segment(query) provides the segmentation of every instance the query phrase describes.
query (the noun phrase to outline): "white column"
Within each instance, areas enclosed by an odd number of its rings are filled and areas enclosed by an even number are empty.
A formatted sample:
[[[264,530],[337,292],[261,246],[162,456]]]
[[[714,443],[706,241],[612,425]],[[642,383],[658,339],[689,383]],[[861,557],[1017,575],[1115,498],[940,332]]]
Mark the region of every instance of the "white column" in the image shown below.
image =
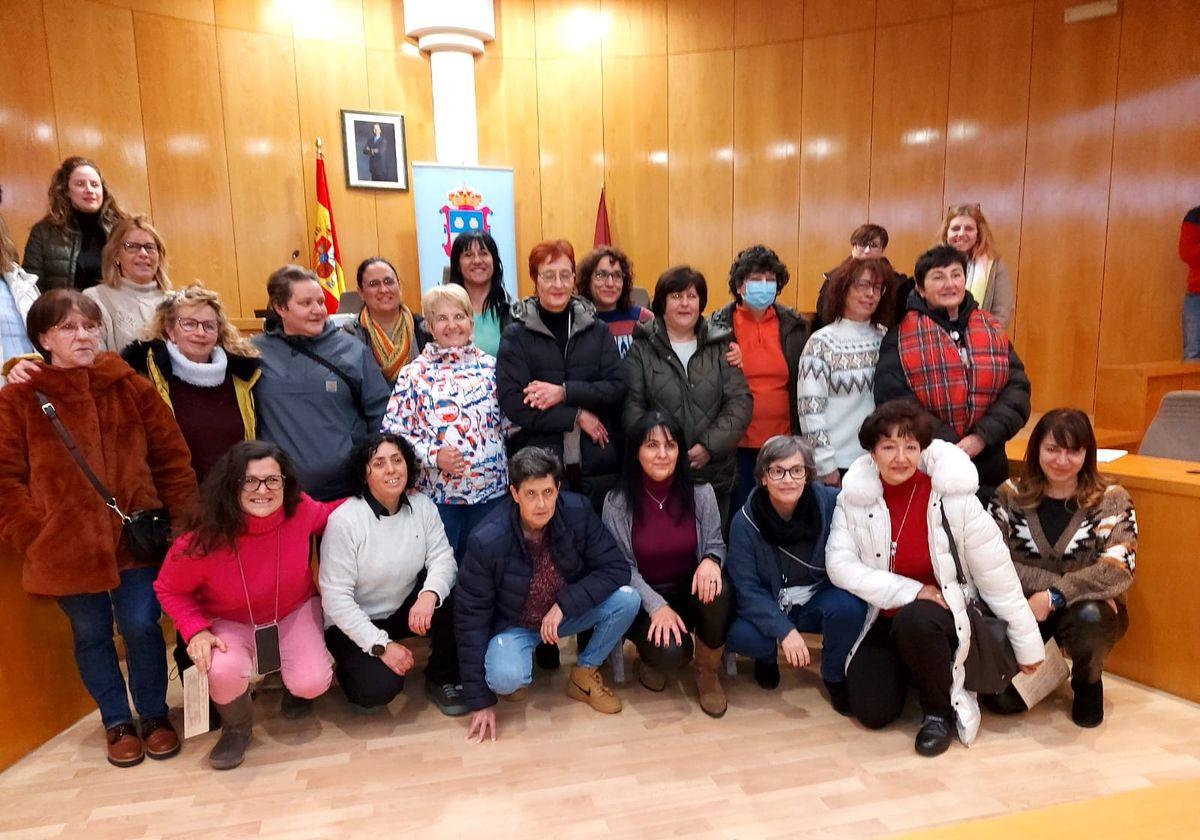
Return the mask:
[[[434,115],[435,142],[437,163],[478,165],[478,143],[474,67],[474,56],[484,52],[484,42],[495,40],[494,10],[492,0],[459,0],[449,3],[444,0],[407,0],[405,4],[405,27],[407,36],[418,39],[418,48],[430,54]]]

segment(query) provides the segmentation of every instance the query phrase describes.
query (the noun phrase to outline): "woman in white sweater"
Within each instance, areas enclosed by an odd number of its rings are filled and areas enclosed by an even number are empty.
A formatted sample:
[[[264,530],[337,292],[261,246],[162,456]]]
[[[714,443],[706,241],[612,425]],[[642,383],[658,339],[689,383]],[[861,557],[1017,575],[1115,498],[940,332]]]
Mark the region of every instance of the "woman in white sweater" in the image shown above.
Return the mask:
[[[130,344],[141,338],[157,307],[172,288],[166,272],[166,247],[160,235],[144,216],[134,216],[118,222],[111,232],[101,254],[102,284],[84,290],[100,307],[102,316],[101,350],[120,353]]]
[[[892,311],[896,279],[890,264],[884,259],[850,257],[830,273],[821,315],[827,326],[816,331],[809,339],[800,358],[797,389],[799,423],[805,438],[814,449],[817,472],[821,481],[831,486],[840,486],[842,476],[854,461],[865,453],[858,441],[858,431],[862,422],[875,408],[873,389],[880,344],[888,326],[884,321]]]
[[[965,663],[971,642],[966,601],[979,596],[1008,626],[1008,636],[1022,671],[1033,672],[1044,658],[1044,646],[1000,531],[975,496],[979,478],[967,454],[953,444],[932,440],[934,421],[914,401],[896,400],[879,407],[861,426],[860,441],[867,453],[846,472],[826,550],[826,571],[833,584],[865,600],[869,608],[863,631],[850,653],[846,673],[851,712],[867,728],[882,728],[901,716],[910,682],[917,686],[924,717],[914,745],[919,755],[936,756],[949,747],[955,722],[959,738],[968,746],[976,735],[981,717],[975,695],[965,688]],[[950,543],[953,538],[962,563],[965,585],[959,585]]]
[[[398,640],[413,636],[430,636],[430,654],[425,670],[425,693],[447,716],[467,713],[461,694],[451,595],[458,570],[435,505],[423,493],[409,492],[418,468],[412,448],[400,435],[384,433],[368,436],[353,449],[348,468],[361,491],[331,515],[322,541],[319,580],[324,615],[326,644],[335,661],[337,678],[349,702],[357,711],[371,711],[387,705],[403,689],[405,676],[414,664],[413,653]]]

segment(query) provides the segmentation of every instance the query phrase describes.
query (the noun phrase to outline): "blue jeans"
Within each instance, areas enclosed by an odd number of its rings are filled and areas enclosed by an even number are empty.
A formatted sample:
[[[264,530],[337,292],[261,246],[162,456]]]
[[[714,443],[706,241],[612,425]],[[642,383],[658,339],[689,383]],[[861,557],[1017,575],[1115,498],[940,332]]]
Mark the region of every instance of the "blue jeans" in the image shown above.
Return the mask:
[[[791,608],[787,617],[799,632],[822,633],[823,649],[821,660],[821,675],[826,682],[844,682],[847,657],[862,628],[867,612],[867,604],[854,595],[833,586],[828,586],[816,592],[806,604]],[[728,649],[760,661],[774,661],[777,655],[777,640],[766,635],[746,619],[737,616],[728,632],[726,642]]]
[[[499,497],[476,504],[436,504],[444,527],[449,544],[458,563],[462,563],[467,539],[476,526],[497,506],[504,497]]]
[[[641,605],[640,597],[629,585],[618,587],[604,602],[579,616],[562,619],[559,628],[559,638],[575,635],[591,628],[593,633],[578,658],[578,665],[584,667],[599,667],[607,658],[616,645],[621,644]],[[539,631],[513,626],[494,636],[489,642],[485,657],[485,678],[489,688],[496,694],[507,695],[530,684],[532,680],[532,654],[540,639]]]
[[[76,662],[84,685],[99,707],[105,729],[133,721],[124,679],[118,662],[113,635],[114,614],[117,626],[126,644],[130,691],[139,716],[144,720],[168,715],[166,696],[168,682],[165,645],[160,621],[161,609],[153,588],[158,568],[140,567],[120,572],[120,585],[109,592],[62,596],[57,601],[71,624]]]
[[[1184,346],[1184,358],[1200,360],[1200,293],[1187,293],[1185,296],[1182,319]]]
[[[755,448],[739,447],[736,453],[736,470],[735,481],[730,495],[729,516],[729,522],[744,505],[750,494],[758,483],[752,474],[760,450]]]

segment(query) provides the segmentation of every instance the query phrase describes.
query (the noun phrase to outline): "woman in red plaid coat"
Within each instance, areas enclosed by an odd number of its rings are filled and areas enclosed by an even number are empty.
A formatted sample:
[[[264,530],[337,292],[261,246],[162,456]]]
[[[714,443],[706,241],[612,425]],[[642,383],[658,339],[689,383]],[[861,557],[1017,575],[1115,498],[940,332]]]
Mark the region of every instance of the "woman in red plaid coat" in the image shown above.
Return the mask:
[[[915,290],[910,296],[906,316],[883,338],[874,386],[877,405],[898,398],[914,398],[939,421],[936,437],[955,443],[970,456],[979,473],[980,494],[986,498],[1009,476],[1005,445],[1026,423],[1030,415],[1030,381],[999,320],[979,306],[966,289],[966,257],[950,246],[938,246],[922,254],[915,265]]]

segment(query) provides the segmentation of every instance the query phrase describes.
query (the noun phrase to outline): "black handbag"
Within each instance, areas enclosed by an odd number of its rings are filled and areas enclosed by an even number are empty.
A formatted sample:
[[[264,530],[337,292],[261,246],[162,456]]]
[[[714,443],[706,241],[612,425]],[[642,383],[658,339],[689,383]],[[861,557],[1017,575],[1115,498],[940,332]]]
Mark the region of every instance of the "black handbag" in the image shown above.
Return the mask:
[[[995,615],[989,606],[980,598],[967,598],[966,581],[956,542],[943,505],[941,510],[943,527],[948,539],[950,551],[956,567],[957,579],[963,590],[966,601],[966,610],[971,630],[971,638],[965,664],[965,689],[979,693],[994,694],[1001,692],[1009,685],[1019,669],[1015,654],[1007,634],[1008,623]]]
[[[73,458],[107,506],[119,516],[132,553],[139,564],[146,565],[162,564],[170,544],[171,525],[168,511],[164,508],[138,511],[127,516],[117,505],[115,497],[93,472],[78,449],[72,437],[58,416],[55,408],[46,395],[39,391],[34,391],[43,411]]]

